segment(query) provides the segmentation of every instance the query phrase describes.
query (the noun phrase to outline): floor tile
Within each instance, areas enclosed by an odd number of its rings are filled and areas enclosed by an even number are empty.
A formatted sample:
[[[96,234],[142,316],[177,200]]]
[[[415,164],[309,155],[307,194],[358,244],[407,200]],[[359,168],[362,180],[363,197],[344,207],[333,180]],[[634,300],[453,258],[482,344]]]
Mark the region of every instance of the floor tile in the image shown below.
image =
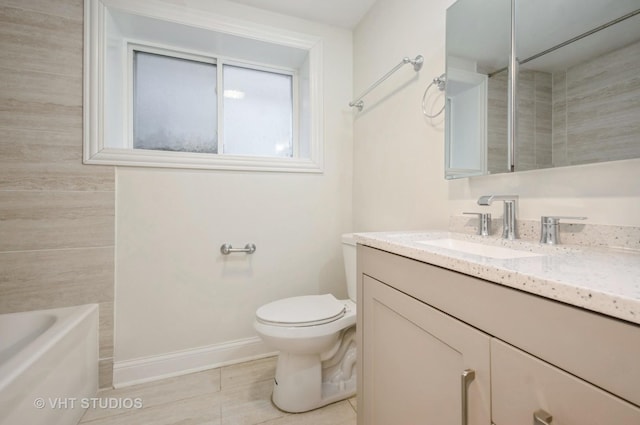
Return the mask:
[[[98,397],[105,399],[110,398],[122,398],[141,399],[143,406],[143,410],[149,408],[198,396],[209,395],[220,391],[220,369],[213,369],[205,371],[123,388],[105,390],[98,392]],[[118,415],[129,411],[125,409],[97,409],[88,409],[81,421],[87,422],[102,417]]]
[[[296,414],[292,414],[285,417],[263,423],[262,425],[351,425],[355,425],[356,421],[356,415],[348,401],[342,401],[308,412]]]
[[[221,368],[221,386],[223,390],[230,388],[236,387],[263,381],[271,381],[275,376],[275,372],[277,357],[269,357],[267,358],[233,365]]]
[[[221,416],[223,425],[250,425],[257,424],[288,415],[289,414],[276,408],[271,401],[271,396],[274,383],[270,380],[235,387],[230,389],[223,389],[222,393]]]
[[[87,422],[81,422],[82,424],[93,425],[131,425],[135,424],[146,425],[220,425],[220,398],[218,393],[212,393],[150,407],[145,407],[141,409],[131,409],[126,412],[101,418]]]
[[[143,407],[138,409],[114,408],[94,408],[87,411],[80,422],[84,425],[128,425],[132,424],[151,425],[308,425],[356,425],[355,397],[310,412],[295,414],[284,412],[275,407],[271,401],[276,357],[259,360],[124,388],[99,391],[98,395],[102,400],[119,399],[141,399]]]
[[[348,400],[352,407],[355,412],[357,412],[357,397],[355,396],[349,399]]]

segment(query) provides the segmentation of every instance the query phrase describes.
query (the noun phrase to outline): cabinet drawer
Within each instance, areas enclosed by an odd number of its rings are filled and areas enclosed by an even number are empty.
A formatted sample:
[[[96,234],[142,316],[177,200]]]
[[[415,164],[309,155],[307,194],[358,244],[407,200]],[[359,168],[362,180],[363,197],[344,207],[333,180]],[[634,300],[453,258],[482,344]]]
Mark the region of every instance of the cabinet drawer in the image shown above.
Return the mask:
[[[553,416],[551,425],[599,425],[604,424],[627,425],[640,425],[640,408],[635,406],[530,355],[494,338],[491,342],[492,394],[492,410],[493,420],[496,425],[523,424],[534,424],[533,416],[535,411],[541,409]]]

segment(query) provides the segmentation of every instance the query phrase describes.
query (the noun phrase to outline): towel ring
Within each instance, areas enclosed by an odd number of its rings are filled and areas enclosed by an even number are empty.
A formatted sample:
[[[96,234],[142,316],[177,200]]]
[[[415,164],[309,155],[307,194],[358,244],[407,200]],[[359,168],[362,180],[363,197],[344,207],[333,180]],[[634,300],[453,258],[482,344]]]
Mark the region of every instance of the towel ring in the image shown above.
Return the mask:
[[[427,87],[423,95],[422,102],[422,111],[425,116],[429,118],[434,118],[440,115],[444,111],[446,104],[446,102],[442,109],[435,114],[431,115],[427,113],[426,108],[425,102],[426,100],[427,94],[432,86],[437,87],[439,91],[444,91],[446,84],[446,73],[444,73],[438,77],[434,78],[431,83]]]

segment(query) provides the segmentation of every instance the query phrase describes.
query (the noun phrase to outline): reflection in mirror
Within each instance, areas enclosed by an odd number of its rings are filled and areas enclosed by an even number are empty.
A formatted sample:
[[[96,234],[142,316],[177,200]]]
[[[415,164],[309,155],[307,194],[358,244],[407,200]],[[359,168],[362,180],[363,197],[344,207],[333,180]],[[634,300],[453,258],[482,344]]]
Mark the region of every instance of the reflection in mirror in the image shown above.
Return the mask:
[[[516,156],[516,171],[617,160],[640,157],[640,0],[593,1],[575,0],[516,0],[516,49],[519,66],[517,95],[518,101]]]
[[[446,10],[446,72],[447,78],[446,93],[445,144],[445,177],[449,179],[508,171],[507,152],[507,71],[500,72],[508,66],[510,49],[511,0],[459,0]]]
[[[516,55],[519,68],[514,102],[517,108],[514,171],[519,171],[636,158],[640,158],[640,0],[515,0]],[[447,68],[446,151],[446,179],[509,172],[508,149],[508,100],[511,0],[459,0],[447,10],[446,51]]]

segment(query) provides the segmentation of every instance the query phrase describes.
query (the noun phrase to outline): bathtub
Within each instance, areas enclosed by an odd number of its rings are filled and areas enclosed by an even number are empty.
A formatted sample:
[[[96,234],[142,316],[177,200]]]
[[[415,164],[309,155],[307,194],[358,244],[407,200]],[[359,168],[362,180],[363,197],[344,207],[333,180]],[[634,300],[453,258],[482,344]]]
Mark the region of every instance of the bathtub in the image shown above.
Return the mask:
[[[95,397],[98,386],[98,304],[89,304],[80,306],[0,315],[0,425],[28,424],[33,425],[76,425],[85,410],[80,405],[83,398]]]

